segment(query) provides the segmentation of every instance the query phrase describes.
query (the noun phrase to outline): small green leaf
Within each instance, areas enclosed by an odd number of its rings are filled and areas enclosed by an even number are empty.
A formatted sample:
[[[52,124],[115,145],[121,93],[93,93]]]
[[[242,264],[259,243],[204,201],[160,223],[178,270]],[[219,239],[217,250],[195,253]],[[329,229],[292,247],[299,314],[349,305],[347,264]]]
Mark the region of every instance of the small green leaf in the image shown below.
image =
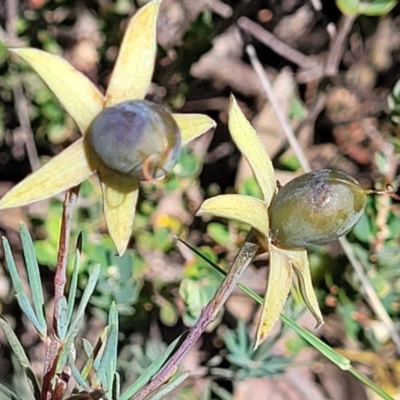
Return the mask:
[[[117,364],[117,358],[118,336],[119,329],[118,328],[118,313],[116,304],[113,302],[110,309],[109,315],[107,337],[102,357],[98,367],[97,374],[99,380],[103,387],[108,390],[112,390],[113,384],[113,380],[115,375]]]
[[[68,309],[67,302],[65,296],[62,296],[59,301],[59,303],[58,312],[56,316],[57,326],[57,334],[59,338],[59,339],[63,340],[65,338],[67,331],[68,326],[67,323],[67,307]]]
[[[120,376],[118,372],[115,372],[113,382],[112,395],[112,399],[114,400],[118,400],[120,399],[121,381]]]
[[[76,381],[78,385],[82,388],[86,390],[90,390],[90,387],[86,382],[84,378],[79,370],[76,366],[74,361],[72,357],[69,357],[69,364],[71,368],[72,375]]]
[[[85,352],[85,353],[87,357],[90,357],[93,351],[93,347],[92,345],[87,339],[83,338],[82,339],[83,345]]]
[[[180,342],[183,336],[181,335],[171,343],[163,353],[159,356],[133,384],[127,388],[127,390],[121,395],[120,400],[128,400],[141,388],[162,368],[165,363],[174,352],[177,346]]]
[[[23,400],[13,392],[6,387],[2,384],[0,382],[0,394],[1,394],[0,398],[3,400]]]
[[[23,248],[24,257],[28,275],[34,308],[35,308],[36,315],[41,328],[40,333],[44,338],[46,335],[47,325],[44,310],[44,301],[42,289],[42,285],[38,263],[36,258],[34,246],[31,237],[27,228],[24,224],[20,224],[20,232]]]
[[[72,346],[75,339],[78,333],[81,324],[84,317],[84,313],[91,296],[93,292],[99,277],[100,273],[100,265],[96,265],[91,272],[80,302],[78,309],[72,319],[67,333],[65,342],[62,350],[59,356],[58,363],[58,367],[62,367],[65,366],[69,357],[70,347]]]
[[[30,301],[23,287],[19,276],[17,270],[11,250],[7,239],[3,237],[3,245],[5,254],[6,264],[10,273],[13,285],[14,288],[17,294],[17,299],[20,306],[22,310],[26,315],[31,322],[42,337],[46,337],[46,330],[43,331],[41,325],[38,320],[30,303]]]
[[[336,4],[339,9],[343,14],[348,15],[357,15],[359,11],[359,5],[360,1],[358,0],[336,0]]]
[[[35,399],[40,400],[40,390],[38,382],[28,359],[22,345],[15,334],[12,328],[4,318],[4,317],[0,315],[0,326],[10,345],[18,361],[23,369],[32,388]]]
[[[213,222],[212,222],[207,225],[207,232],[214,241],[219,244],[224,246],[231,242],[231,236],[228,230],[225,225],[219,223]]]
[[[160,319],[164,325],[169,326],[171,327],[175,325],[179,317],[176,307],[169,301],[163,299],[161,304],[160,313]]]
[[[71,335],[71,334],[76,335],[78,327],[80,324],[84,315],[85,310],[97,283],[100,273],[101,267],[97,264],[90,273],[89,278],[84,291],[77,311],[75,315],[72,319],[68,334]]]
[[[78,280],[78,277],[80,261],[80,251],[77,249],[75,253],[74,267],[70,286],[69,291],[67,306],[67,326],[69,326],[71,321],[74,307],[75,303]]]

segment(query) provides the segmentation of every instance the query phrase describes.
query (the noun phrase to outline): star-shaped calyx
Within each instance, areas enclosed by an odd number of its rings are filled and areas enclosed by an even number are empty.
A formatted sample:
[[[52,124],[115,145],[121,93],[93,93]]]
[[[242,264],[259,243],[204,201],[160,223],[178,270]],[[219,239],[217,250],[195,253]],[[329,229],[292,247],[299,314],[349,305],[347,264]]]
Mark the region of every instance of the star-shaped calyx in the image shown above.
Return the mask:
[[[138,11],[129,22],[105,96],[82,74],[60,57],[32,48],[19,48],[10,50],[26,61],[45,82],[77,124],[83,136],[37,171],[30,175],[11,190],[0,200],[0,209],[20,206],[48,198],[79,184],[97,171],[102,186],[104,210],[109,232],[120,255],[125,252],[132,230],[140,181],[159,178],[167,174],[172,168],[179,154],[180,147],[215,126],[215,122],[207,116],[199,114],[172,114],[163,107],[144,99],[152,78],[156,53],[156,27],[160,1],[156,0],[149,3]]]
[[[284,306],[292,284],[293,271],[296,273],[302,298],[320,326],[323,320],[313,288],[307,252],[304,247],[310,244],[322,244],[336,239],[349,231],[359,219],[364,211],[366,193],[356,181],[345,173],[328,170],[322,170],[302,175],[281,188],[277,188],[272,163],[263,144],[250,124],[246,119],[232,96],[229,113],[229,128],[232,138],[250,165],[263,196],[262,200],[244,195],[220,195],[205,201],[197,214],[201,215],[213,215],[249,224],[257,233],[261,252],[269,251],[269,274],[262,312],[257,332],[256,347],[263,342],[275,324]]]

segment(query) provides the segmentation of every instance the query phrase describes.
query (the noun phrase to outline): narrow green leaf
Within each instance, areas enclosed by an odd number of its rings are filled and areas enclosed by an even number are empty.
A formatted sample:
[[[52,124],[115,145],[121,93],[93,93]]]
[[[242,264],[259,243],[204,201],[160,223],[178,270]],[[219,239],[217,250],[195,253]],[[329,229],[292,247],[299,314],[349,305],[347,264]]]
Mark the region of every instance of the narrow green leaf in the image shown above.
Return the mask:
[[[300,336],[330,360],[341,369],[345,371],[349,370],[351,368],[351,364],[349,360],[335,351],[329,346],[321,340],[311,333],[297,325],[294,321],[287,317],[281,314],[281,319],[285,324],[289,326]]]
[[[13,392],[6,387],[2,384],[0,382],[0,398],[3,400],[23,400]]]
[[[38,382],[28,359],[22,345],[15,334],[12,328],[6,320],[0,314],[0,326],[4,333],[18,361],[23,369],[32,388],[35,399],[40,399],[40,390]]]
[[[361,382],[368,387],[373,391],[380,396],[385,400],[396,400],[378,387],[372,382],[353,367],[349,368],[349,372]]]
[[[78,283],[78,277],[80,261],[80,250],[77,249],[75,254],[74,267],[70,286],[69,291],[67,306],[67,326],[69,326],[71,322],[74,307],[75,303],[77,287]]]
[[[244,322],[240,319],[238,325],[237,330],[237,334],[238,342],[240,345],[240,351],[243,355],[244,354],[248,353],[249,348],[249,344],[246,326]]]
[[[183,335],[181,335],[171,343],[163,353],[159,356],[133,384],[127,388],[127,390],[121,395],[120,400],[128,400],[142,387],[159,371],[175,350],[177,346],[181,340]]]
[[[14,260],[9,244],[6,238],[3,237],[3,245],[5,254],[6,264],[10,273],[14,289],[15,289],[18,302],[22,310],[26,315],[31,322],[42,337],[45,337],[46,331],[42,332],[42,327],[37,318],[32,307],[29,299],[22,285]]]
[[[91,390],[89,385],[87,383],[81,374],[78,368],[76,367],[74,359],[71,356],[69,359],[69,364],[71,368],[71,371],[72,375],[76,381],[76,382],[80,388],[85,390],[90,391]]]
[[[100,367],[101,359],[103,355],[104,350],[107,339],[109,327],[107,325],[102,331],[95,347],[95,351],[93,355],[94,360],[93,361],[93,370],[98,371]]]
[[[224,400],[233,400],[234,398],[231,393],[227,391],[227,390],[220,386],[215,382],[211,382],[210,389],[210,394],[211,392],[211,391],[217,395],[219,399]]]
[[[88,359],[85,363],[81,370],[81,374],[86,380],[92,370],[92,369],[97,370],[100,362],[102,353],[104,348],[104,343],[107,337],[108,327],[105,327],[102,331],[96,342],[90,355]]]
[[[66,340],[63,348],[58,359],[57,368],[59,368],[66,365],[71,347],[79,331],[80,325],[84,317],[84,312],[98,280],[100,272],[100,265],[96,265],[91,272],[86,286],[81,299],[78,309],[71,322],[66,336]]]
[[[115,400],[119,400],[120,398],[120,389],[121,387],[120,376],[118,372],[117,371],[114,375],[113,385],[112,392],[112,399]]]
[[[108,324],[108,332],[104,350],[97,371],[97,376],[101,383],[103,387],[110,391],[112,390],[114,376],[116,371],[117,363],[118,332],[118,313],[116,304],[113,302],[110,308]]]
[[[20,234],[23,247],[23,252],[29,280],[33,303],[37,318],[41,326],[41,332],[47,333],[47,325],[44,309],[44,301],[42,287],[42,283],[38,264],[32,239],[28,230],[24,224],[20,224]]]
[[[60,299],[59,303],[58,312],[56,316],[57,326],[57,332],[59,339],[64,340],[66,336],[67,332],[68,325],[67,324],[67,301],[64,295]]]
[[[82,339],[83,345],[85,352],[85,353],[87,357],[90,357],[93,351],[93,347],[92,345],[87,339],[83,338]]]
[[[97,283],[100,273],[100,266],[101,265],[97,264],[90,273],[88,281],[83,293],[78,309],[76,313],[72,319],[70,328],[69,329],[69,334],[76,334],[79,326],[84,316],[84,313],[88,303]]]
[[[152,395],[149,398],[149,400],[158,400],[163,399],[166,395],[177,387],[189,376],[189,372],[185,372],[174,376],[166,385],[164,385]]]

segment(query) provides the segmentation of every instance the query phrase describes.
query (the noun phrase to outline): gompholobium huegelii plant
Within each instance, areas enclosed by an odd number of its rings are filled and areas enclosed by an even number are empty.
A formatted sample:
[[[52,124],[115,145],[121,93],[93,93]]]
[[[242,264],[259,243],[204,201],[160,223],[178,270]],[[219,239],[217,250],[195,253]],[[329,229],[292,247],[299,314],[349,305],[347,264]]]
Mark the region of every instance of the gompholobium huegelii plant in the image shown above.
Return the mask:
[[[120,255],[124,253],[131,235],[139,189],[139,181],[159,179],[169,174],[178,158],[180,147],[215,126],[215,122],[203,114],[172,114],[162,106],[144,99],[152,78],[156,53],[156,24],[161,0],[153,0],[140,9],[129,22],[105,96],[82,74],[60,57],[32,48],[16,48],[9,50],[25,60],[45,82],[74,120],[83,136],[61,153],[9,191],[0,201],[0,209],[17,207],[48,198],[79,184],[96,172],[102,185],[104,211],[110,235]]]
[[[4,240],[4,244],[8,267],[23,310],[35,327],[40,337],[47,345],[42,387],[32,378],[33,398],[59,400],[63,399],[68,385],[60,377],[73,374],[81,389],[88,392],[93,389],[107,392],[106,398],[112,399],[127,400],[157,371],[173,349],[174,345],[132,386],[124,394],[120,394],[116,365],[118,334],[118,314],[114,304],[110,309],[108,326],[101,339],[101,354],[88,351],[88,362],[83,371],[77,371],[74,365],[74,341],[87,304],[96,284],[100,271],[99,267],[93,268],[76,314],[73,309],[78,267],[75,268],[68,301],[64,295],[67,246],[70,231],[64,226],[70,226],[71,212],[65,209],[72,209],[76,198],[76,186],[93,174],[97,174],[102,187],[104,211],[110,235],[120,255],[125,252],[131,235],[140,182],[160,179],[168,175],[177,160],[181,146],[215,126],[215,122],[203,114],[172,114],[164,107],[144,99],[152,78],[156,53],[156,25],[160,4],[159,0],[148,3],[135,14],[128,24],[108,87],[104,95],[84,76],[62,58],[37,49],[29,48],[17,48],[9,50],[25,60],[41,77],[75,121],[83,137],[74,143],[8,192],[0,201],[0,209],[22,206],[51,197],[63,191],[67,191],[60,238],[59,259],[55,275],[55,286],[58,292],[55,296],[53,327],[49,328],[43,310],[43,297],[39,271],[32,244],[26,229],[22,230],[28,270],[33,302],[32,306],[22,286],[16,270],[8,242]],[[1,327],[5,330],[15,353],[21,355],[20,360],[28,375],[32,375],[30,367],[22,348],[9,326],[1,320]],[[85,380],[94,368],[96,375],[95,387],[88,386]],[[0,394],[6,393],[9,399],[20,399],[0,384]],[[182,376],[173,382],[178,384]]]
[[[346,173],[330,170],[321,170],[301,175],[282,187],[276,184],[272,163],[261,141],[252,127],[246,119],[232,95],[229,114],[229,130],[234,141],[249,163],[262,192],[263,200],[248,196],[235,194],[216,196],[205,201],[197,214],[201,215],[213,215],[246,223],[252,227],[251,234],[258,246],[258,251],[250,256],[269,251],[269,277],[264,299],[263,309],[257,332],[255,347],[259,346],[265,339],[275,324],[284,306],[292,284],[293,271],[297,274],[301,295],[306,305],[315,318],[318,326],[322,324],[323,320],[313,288],[306,246],[313,244],[323,244],[337,239],[351,230],[358,221],[364,211],[366,196],[370,191],[363,190],[357,181]]]

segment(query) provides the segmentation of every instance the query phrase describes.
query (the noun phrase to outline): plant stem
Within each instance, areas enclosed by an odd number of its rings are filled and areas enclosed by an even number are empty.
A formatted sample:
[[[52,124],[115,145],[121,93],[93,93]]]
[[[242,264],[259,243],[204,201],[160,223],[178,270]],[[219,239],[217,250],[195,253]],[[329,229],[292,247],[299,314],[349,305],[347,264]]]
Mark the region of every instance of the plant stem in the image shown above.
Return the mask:
[[[55,301],[53,317],[53,328],[55,333],[57,333],[57,316],[59,315],[60,307],[60,300],[64,295],[64,291],[67,278],[66,276],[67,262],[67,255],[69,244],[72,222],[72,216],[77,200],[79,190],[79,186],[69,189],[66,193],[63,205],[63,209],[60,233],[58,256],[56,272],[54,279],[54,301]]]
[[[228,273],[211,300],[202,310],[199,318],[177,350],[167,362],[151,380],[148,384],[141,388],[132,398],[132,400],[143,400],[169,380],[176,371],[178,365],[190,349],[200,337],[207,327],[215,318],[237,285],[240,278],[249,265],[259,249],[254,233],[251,230],[244,244],[238,253]]]
[[[59,244],[57,265],[54,280],[54,308],[52,322],[52,330],[53,334],[49,335],[46,351],[43,377],[42,392],[42,400],[49,400],[52,398],[51,387],[51,382],[56,372],[57,361],[60,350],[60,344],[56,334],[58,333],[57,318],[61,314],[62,298],[64,298],[64,292],[66,281],[67,258],[72,222],[72,216],[75,206],[79,190],[79,185],[68,190],[65,195],[61,223]]]

